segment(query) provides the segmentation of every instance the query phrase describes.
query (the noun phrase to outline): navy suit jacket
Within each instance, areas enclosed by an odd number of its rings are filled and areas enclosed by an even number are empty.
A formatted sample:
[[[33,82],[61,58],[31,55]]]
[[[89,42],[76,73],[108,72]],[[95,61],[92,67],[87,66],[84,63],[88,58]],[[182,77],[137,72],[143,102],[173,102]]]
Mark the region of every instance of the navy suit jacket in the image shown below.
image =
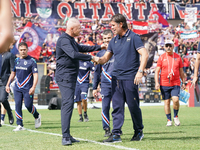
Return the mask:
[[[2,54],[2,58],[1,69],[1,75],[0,75],[3,85],[6,86],[8,79],[11,73],[12,70],[13,72],[15,57],[15,55],[10,52],[6,52]]]
[[[75,41],[73,37],[69,36],[67,33],[63,33],[59,38],[56,45],[56,80],[57,82],[65,80],[71,82],[76,82],[78,74],[79,68],[79,60],[88,61],[92,60],[91,59],[91,56],[80,53],[78,52],[87,52],[96,51],[101,49],[101,46],[98,45],[94,46],[90,46],[80,45]]]

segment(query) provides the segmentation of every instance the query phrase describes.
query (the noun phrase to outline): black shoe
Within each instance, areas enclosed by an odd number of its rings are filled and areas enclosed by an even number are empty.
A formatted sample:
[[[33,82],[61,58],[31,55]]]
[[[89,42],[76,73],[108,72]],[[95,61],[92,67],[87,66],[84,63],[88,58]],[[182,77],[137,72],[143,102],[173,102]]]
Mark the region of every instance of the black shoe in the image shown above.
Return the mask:
[[[71,136],[70,135],[70,139],[72,143],[79,142],[81,141],[75,139]]]
[[[144,136],[143,131],[142,131],[135,133],[132,138],[131,141],[141,141],[142,140]]]
[[[77,121],[79,122],[83,122],[83,118],[81,118]]]
[[[120,135],[117,135],[111,134],[109,138],[103,141],[104,143],[108,142],[111,143],[122,142],[121,137],[120,139]]]
[[[109,137],[111,135],[110,128],[106,128],[105,130],[105,134],[104,137]]]
[[[62,145],[67,146],[72,145],[72,143],[69,137],[67,138],[62,138]]]
[[[12,111],[10,115],[8,115],[9,119],[9,122],[11,126],[14,122],[14,118],[12,113]]]

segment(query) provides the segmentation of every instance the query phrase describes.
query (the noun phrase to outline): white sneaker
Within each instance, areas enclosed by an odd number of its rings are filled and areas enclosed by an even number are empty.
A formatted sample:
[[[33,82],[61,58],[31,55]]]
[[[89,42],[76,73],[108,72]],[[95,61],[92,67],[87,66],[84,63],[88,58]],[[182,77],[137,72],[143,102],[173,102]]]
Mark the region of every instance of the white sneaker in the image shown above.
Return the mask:
[[[178,117],[175,117],[174,120],[174,125],[176,126],[180,126],[180,122]]]
[[[26,129],[20,125],[18,125],[16,129],[13,129],[13,131],[21,131]]]
[[[2,119],[0,124],[2,125],[6,124],[5,123]]]
[[[166,127],[167,126],[172,126],[172,121],[168,120],[167,123]]]
[[[35,128],[39,128],[41,125],[41,116],[40,113],[37,119],[35,119]]]

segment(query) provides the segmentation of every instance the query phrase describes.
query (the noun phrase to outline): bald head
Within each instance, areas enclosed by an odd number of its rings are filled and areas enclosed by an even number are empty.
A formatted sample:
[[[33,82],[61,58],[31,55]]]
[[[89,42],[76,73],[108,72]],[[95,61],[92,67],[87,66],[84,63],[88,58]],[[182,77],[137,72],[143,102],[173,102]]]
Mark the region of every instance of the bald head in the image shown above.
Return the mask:
[[[78,19],[74,18],[70,18],[67,23],[67,29],[72,28],[72,27],[80,25],[80,23]]]
[[[79,35],[81,31],[81,26],[79,20],[75,18],[70,18],[67,23],[67,28],[66,33],[68,34],[72,37],[74,37],[79,36]]]

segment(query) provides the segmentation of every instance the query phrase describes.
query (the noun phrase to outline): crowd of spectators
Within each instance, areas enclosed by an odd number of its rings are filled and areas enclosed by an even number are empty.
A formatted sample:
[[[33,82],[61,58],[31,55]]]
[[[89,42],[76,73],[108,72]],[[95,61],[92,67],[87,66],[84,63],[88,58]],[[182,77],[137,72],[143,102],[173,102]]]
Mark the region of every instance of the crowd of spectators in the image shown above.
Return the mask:
[[[184,40],[180,38],[180,28],[189,29],[191,28],[188,25],[182,21],[178,25],[173,27],[172,25],[163,29],[161,25],[152,32],[158,32],[159,34],[157,47],[159,49],[155,52],[154,61],[152,67],[146,70],[146,74],[154,74],[155,69],[157,61],[160,55],[164,53],[164,40],[170,39],[174,41],[175,45],[175,52],[181,55],[182,59],[184,63],[184,69],[185,75],[188,80],[192,79],[194,71],[194,65],[195,57],[197,49],[198,41],[195,39]],[[58,38],[65,30],[65,24],[63,24],[63,20],[51,19],[42,19],[37,16],[30,18],[26,18],[22,17],[13,20],[15,37],[14,45],[19,38],[27,22],[30,21],[37,26],[38,26],[49,32],[43,44],[40,56],[37,61],[47,63],[48,68],[47,72],[53,79],[56,68],[56,61],[55,57],[56,53],[56,42]],[[80,20],[82,28],[82,32],[80,36],[74,39],[80,44],[93,45],[99,45],[103,43],[101,34],[105,29],[110,28],[108,20],[101,20],[83,19],[85,20]],[[200,21],[197,21],[192,27],[198,30],[200,27]],[[128,24],[128,28],[132,30],[133,28],[131,21]]]
[[[126,3],[136,3],[140,2],[142,3],[146,2],[155,3],[178,3],[182,5],[191,4],[196,4],[200,3],[200,0],[57,0],[55,1],[71,2],[73,3],[78,1],[79,2],[89,2],[100,3],[98,2],[105,3],[115,3],[113,2],[117,3],[115,2]]]

